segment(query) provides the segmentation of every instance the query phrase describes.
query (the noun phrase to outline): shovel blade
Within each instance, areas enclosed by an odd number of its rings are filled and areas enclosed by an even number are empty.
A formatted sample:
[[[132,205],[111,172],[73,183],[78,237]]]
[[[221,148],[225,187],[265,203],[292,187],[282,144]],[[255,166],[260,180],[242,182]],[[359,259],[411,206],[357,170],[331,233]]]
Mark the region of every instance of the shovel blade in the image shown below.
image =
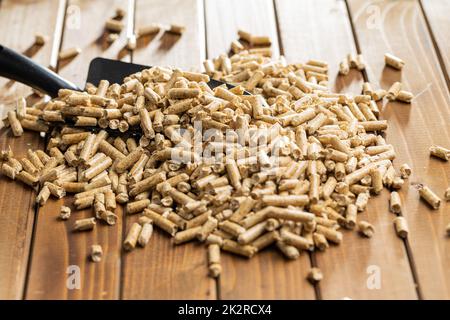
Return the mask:
[[[123,79],[131,74],[139,72],[152,67],[138,64],[130,63],[98,57],[92,60],[89,67],[87,79],[87,83],[90,83],[98,87],[100,80],[107,80],[111,83],[123,83]],[[208,83],[209,87],[213,89],[226,83],[212,79]],[[235,86],[228,84],[226,84],[229,89],[233,88]],[[250,93],[245,92],[246,95]]]

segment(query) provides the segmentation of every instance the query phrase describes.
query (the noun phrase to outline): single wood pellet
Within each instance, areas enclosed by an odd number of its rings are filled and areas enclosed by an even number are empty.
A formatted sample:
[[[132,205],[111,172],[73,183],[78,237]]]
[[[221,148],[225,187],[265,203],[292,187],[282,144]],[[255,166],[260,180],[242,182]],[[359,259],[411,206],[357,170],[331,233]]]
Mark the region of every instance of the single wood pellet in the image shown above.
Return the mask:
[[[384,57],[385,59],[385,63],[386,65],[396,69],[399,70],[400,70],[404,67],[405,63],[403,60],[389,53],[386,53]]]
[[[93,262],[100,262],[102,258],[103,254],[103,251],[101,245],[93,245],[91,246],[90,257]]]
[[[95,218],[88,218],[84,219],[76,220],[73,226],[73,230],[76,231],[86,231],[91,230],[95,227],[96,223]]]
[[[209,272],[210,276],[216,278],[220,275],[222,268],[220,262],[220,246],[217,244],[209,244],[208,247],[208,260]]]
[[[272,247],[288,259],[297,259],[303,251],[321,250],[326,252],[331,244],[341,244],[345,235],[339,228],[356,230],[366,237],[374,236],[375,227],[359,218],[358,213],[370,206],[370,199],[381,193],[384,187],[391,190],[389,209],[396,214],[401,214],[400,190],[412,169],[404,163],[397,172],[392,163],[396,155],[393,147],[381,135],[388,127],[388,120],[382,120],[376,102],[386,97],[390,100],[409,102],[414,97],[397,82],[387,91],[375,88],[369,83],[364,83],[361,95],[334,94],[327,89],[328,63],[314,59],[298,64],[287,64],[284,58],[271,58],[270,38],[239,30],[240,41],[233,41],[231,57],[226,54],[204,61],[206,74],[156,66],[125,78],[122,84],[100,81],[97,87],[88,84],[84,93],[61,89],[56,99],[28,106],[25,99],[18,99],[15,111],[9,111],[4,121],[15,136],[21,136],[24,130],[48,133],[49,142],[45,150],[29,150],[18,158],[9,150],[2,151],[1,172],[6,176],[38,190],[37,203],[43,206],[49,197],[63,198],[67,193],[74,194],[73,207],[61,207],[60,220],[69,220],[71,210],[91,209],[92,217],[75,221],[73,230],[93,230],[97,221],[112,227],[123,217],[115,212],[120,204],[125,207],[124,224],[130,226],[123,244],[125,251],[150,245],[154,226],[168,233],[176,246],[191,241],[204,242],[208,247],[208,268],[211,276],[216,277],[221,273],[220,250],[248,258]],[[339,72],[347,75],[352,67],[361,70],[367,68],[362,55],[350,55],[340,64]],[[124,25],[119,15],[106,23],[110,36],[116,38]],[[441,200],[426,187],[420,187],[420,195],[433,207],[438,207]],[[156,34],[161,28],[157,25],[149,25],[137,30],[136,38]],[[236,85],[231,89],[221,86],[211,90],[207,84],[212,78]],[[448,158],[448,149],[434,146],[429,153],[443,159]],[[404,237],[407,227],[402,219],[396,219],[395,227],[400,236]],[[60,60],[72,57],[80,52],[74,48],[60,53]],[[308,278],[317,283],[322,277],[320,270],[311,270]],[[169,32],[181,34],[185,27],[171,25]],[[266,47],[245,49],[244,43]],[[126,224],[131,215],[137,216],[136,222]],[[99,128],[91,132],[86,126]]]
[[[314,267],[308,272],[307,279],[313,284],[320,282],[323,278],[323,275],[321,270],[319,268],[315,267]]]
[[[130,229],[127,234],[123,244],[124,249],[128,251],[134,249],[137,243],[140,234],[143,227],[138,223],[133,223]]]
[[[431,206],[431,208],[435,209],[435,210],[439,209],[441,203],[441,199],[428,187],[420,184],[419,189],[419,194],[421,198]]]
[[[120,33],[122,30],[124,26],[123,22],[120,21],[120,20],[112,19],[108,19],[105,24],[105,28],[109,31],[115,32],[116,33]]]
[[[394,219],[394,225],[396,232],[399,237],[404,239],[407,238],[409,231],[406,219],[404,217],[400,216]]]
[[[358,223],[358,230],[360,233],[366,237],[370,238],[373,236],[374,232],[374,226],[369,223],[365,221],[361,221],[359,222]]]
[[[60,219],[64,220],[68,220],[70,218],[71,214],[71,209],[69,207],[65,206],[61,206],[60,213],[59,215]]]
[[[167,31],[174,34],[178,35],[182,35],[185,31],[186,28],[183,26],[175,24],[171,24],[169,29]]]
[[[392,193],[391,191],[389,203],[390,205],[390,209],[393,213],[400,214],[402,210],[402,207],[400,195],[395,191],[393,191]]]
[[[153,233],[153,225],[151,220],[149,219],[148,221],[142,224],[142,228],[137,241],[138,243],[141,247],[145,247],[149,241]]]
[[[41,46],[45,45],[45,44],[47,40],[47,36],[44,35],[40,33],[36,33],[35,36],[35,44],[39,46]]]
[[[447,161],[449,161],[450,159],[450,149],[445,148],[441,146],[434,145],[430,147],[430,155],[441,159]]]
[[[69,48],[64,50],[59,53],[59,60],[64,60],[73,58],[79,54],[81,53],[81,49],[76,47],[72,47],[74,48]]]

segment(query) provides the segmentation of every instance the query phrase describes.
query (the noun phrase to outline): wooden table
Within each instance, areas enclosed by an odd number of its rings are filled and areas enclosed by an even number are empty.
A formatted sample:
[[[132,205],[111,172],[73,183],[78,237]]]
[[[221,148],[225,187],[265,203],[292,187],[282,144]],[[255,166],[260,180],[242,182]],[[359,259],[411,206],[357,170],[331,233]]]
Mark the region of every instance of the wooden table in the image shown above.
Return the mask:
[[[410,237],[404,241],[396,236],[392,224],[393,216],[388,210],[388,191],[372,200],[367,211],[360,215],[375,225],[376,233],[372,239],[363,239],[354,232],[346,232],[343,244],[329,249],[326,253],[303,254],[297,261],[286,261],[273,249],[247,260],[223,254],[223,274],[217,281],[207,276],[206,251],[201,245],[193,244],[174,247],[166,236],[157,232],[147,248],[125,253],[120,249],[123,235],[133,221],[131,217],[124,218],[115,228],[101,226],[91,233],[72,234],[70,224],[57,221],[59,205],[72,200],[52,201],[38,210],[33,207],[35,193],[4,177],[0,177],[0,298],[7,299],[330,299],[450,299],[450,239],[445,236],[445,227],[450,221],[450,204],[445,202],[439,211],[432,211],[418,199],[417,183],[425,183],[441,194],[450,183],[450,164],[429,157],[428,148],[432,143],[450,147],[450,46],[448,40],[450,0],[373,0],[244,0],[113,0],[2,0],[0,4],[0,43],[22,52],[29,52],[36,61],[54,68],[63,76],[81,86],[84,84],[88,63],[93,57],[101,56],[152,65],[172,65],[184,68],[200,68],[202,60],[227,51],[239,28],[258,34],[272,36],[275,55],[283,54],[289,62],[300,62],[312,57],[330,61],[331,87],[338,92],[359,92],[363,81],[368,80],[377,87],[388,88],[393,81],[399,80],[417,96],[411,105],[390,103],[382,108],[382,117],[390,121],[387,139],[397,150],[396,167],[406,162],[413,168],[413,174],[400,192],[405,207],[404,214],[410,226]],[[163,33],[139,41],[137,50],[131,53],[124,49],[127,32],[153,22],[186,25],[186,33],[179,40]],[[119,6],[128,9],[127,28],[111,47],[102,46],[103,23]],[[43,148],[43,142],[37,135],[26,133],[21,139],[13,139],[9,130],[1,129],[0,148],[10,145],[16,154],[23,155],[28,148]],[[369,66],[364,74],[354,71],[345,77],[337,77],[337,63],[350,52],[363,53]],[[4,115],[16,98],[30,92],[26,86],[0,79],[0,103],[5,105],[1,110]],[[385,52],[392,52],[406,60],[406,66],[401,73],[384,67],[383,56]],[[82,47],[82,53],[67,64],[58,64],[57,51],[74,46]],[[106,255],[101,263],[89,263],[87,248],[94,243],[101,243]],[[325,279],[313,287],[304,279],[311,265],[321,267]],[[51,36],[45,46],[39,49],[32,46],[36,31]],[[78,271],[80,275],[79,290],[74,282],[67,284]],[[77,218],[90,215],[90,210],[74,213]]]

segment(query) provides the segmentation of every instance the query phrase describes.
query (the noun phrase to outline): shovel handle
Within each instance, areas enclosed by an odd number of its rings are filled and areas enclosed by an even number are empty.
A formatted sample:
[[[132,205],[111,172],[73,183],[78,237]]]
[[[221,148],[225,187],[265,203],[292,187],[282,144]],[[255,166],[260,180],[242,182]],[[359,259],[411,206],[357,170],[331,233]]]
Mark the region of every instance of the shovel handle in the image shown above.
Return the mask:
[[[10,49],[0,44],[0,76],[8,78],[20,82],[45,93],[53,97],[57,97],[59,89],[68,89],[81,91],[77,86],[61,77],[52,71],[38,64],[29,58]]]

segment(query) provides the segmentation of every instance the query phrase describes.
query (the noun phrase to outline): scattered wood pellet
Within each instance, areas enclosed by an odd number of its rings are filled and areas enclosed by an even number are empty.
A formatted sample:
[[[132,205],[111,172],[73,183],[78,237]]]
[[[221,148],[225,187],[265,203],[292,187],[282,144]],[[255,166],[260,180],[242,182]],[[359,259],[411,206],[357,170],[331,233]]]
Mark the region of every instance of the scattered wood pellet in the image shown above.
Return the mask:
[[[70,218],[71,214],[71,209],[69,207],[65,206],[61,206],[60,213],[59,215],[60,219],[64,220],[68,220]]]
[[[450,222],[446,227],[446,232],[447,236],[450,236]]]
[[[323,279],[323,275],[321,270],[319,268],[315,267],[314,267],[308,272],[307,279],[313,284],[315,284],[319,282]]]
[[[105,28],[109,31],[117,33],[120,33],[122,30],[124,26],[124,24],[122,21],[114,19],[108,19],[105,24]]]
[[[45,44],[47,40],[47,36],[44,36],[46,35],[40,33],[36,33],[35,36],[35,44],[39,46],[41,46],[45,45]]]
[[[142,227],[142,229],[139,235],[138,239],[138,243],[141,247],[145,247],[149,241],[153,233],[153,225],[151,220],[149,219],[150,220],[144,223],[140,223]]]
[[[128,251],[134,249],[137,243],[138,239],[143,227],[138,223],[133,223],[127,234],[123,244],[124,249]]]
[[[419,194],[421,198],[431,206],[431,208],[435,209],[435,210],[439,209],[441,203],[441,199],[428,187],[424,185],[420,185],[419,188]]]
[[[404,239],[407,238],[409,231],[406,219],[404,217],[400,216],[399,216],[394,219],[394,225],[396,232],[399,237]]]
[[[400,70],[404,67],[405,63],[403,60],[389,53],[386,53],[384,57],[385,59],[385,63],[386,65],[396,69],[399,70]]]
[[[9,123],[9,124],[14,135],[14,136],[18,137],[22,136],[23,132],[23,129],[21,124],[17,117],[17,116],[16,112],[12,111],[8,111],[7,115]]]
[[[339,63],[339,74],[344,75],[348,75],[350,71],[350,68],[349,63],[347,59],[344,59],[343,61]]]
[[[400,90],[395,98],[396,101],[398,101],[406,103],[411,103],[411,102],[414,97],[414,96],[411,92],[404,90]]]
[[[406,164],[401,165],[401,167],[399,169],[401,176],[404,179],[408,179],[412,172],[412,171],[409,165],[405,163]]]
[[[110,44],[114,42],[120,38],[118,37],[120,37],[118,33],[109,33],[106,38],[107,43],[111,43]]]
[[[172,33],[178,35],[182,35],[185,31],[187,29],[183,26],[175,24],[171,24],[167,32]]]
[[[356,68],[360,71],[364,70],[366,67],[366,63],[364,58],[362,54],[358,54],[355,60]]]
[[[160,29],[161,31],[161,26],[158,24],[149,24],[151,25],[144,26],[137,29],[137,37],[141,37],[155,34],[159,33]]]
[[[77,47],[72,47],[74,48],[69,48],[64,50],[60,52],[58,56],[59,58],[59,60],[63,60],[70,59],[75,57],[79,54],[81,53],[81,49]]]
[[[76,231],[86,231],[91,230],[95,227],[96,223],[95,218],[84,218],[86,219],[82,219],[76,220],[73,226],[73,230]]]
[[[390,209],[393,213],[400,214],[402,209],[401,203],[401,199],[399,195],[396,191],[392,191],[390,195]]]
[[[93,245],[91,246],[90,257],[93,262],[100,262],[102,258],[103,254],[103,251],[101,245]]]
[[[448,188],[447,188],[444,194],[444,197],[445,201],[450,201],[450,187]]]
[[[126,15],[126,10],[122,8],[116,8],[115,13],[115,18],[121,20],[119,19],[123,19]]]
[[[373,225],[368,222],[364,221],[359,221],[358,224],[358,231],[363,235],[366,237],[370,238],[372,237],[374,233],[374,229]]]
[[[220,258],[220,246],[217,244],[209,244],[208,247],[208,260],[209,272],[210,276],[216,278],[220,275],[222,268],[221,269]]]
[[[238,34],[239,38],[249,43],[251,43],[252,35],[252,34],[246,31],[242,30],[238,30]]]
[[[450,159],[450,149],[448,149],[444,147],[436,145],[434,145],[430,147],[429,152],[430,150],[430,155],[441,159],[447,161],[449,161]]]
[[[395,82],[394,82],[389,89],[386,96],[388,100],[392,101],[396,100],[402,88],[402,86],[401,82],[397,82],[399,81]]]

